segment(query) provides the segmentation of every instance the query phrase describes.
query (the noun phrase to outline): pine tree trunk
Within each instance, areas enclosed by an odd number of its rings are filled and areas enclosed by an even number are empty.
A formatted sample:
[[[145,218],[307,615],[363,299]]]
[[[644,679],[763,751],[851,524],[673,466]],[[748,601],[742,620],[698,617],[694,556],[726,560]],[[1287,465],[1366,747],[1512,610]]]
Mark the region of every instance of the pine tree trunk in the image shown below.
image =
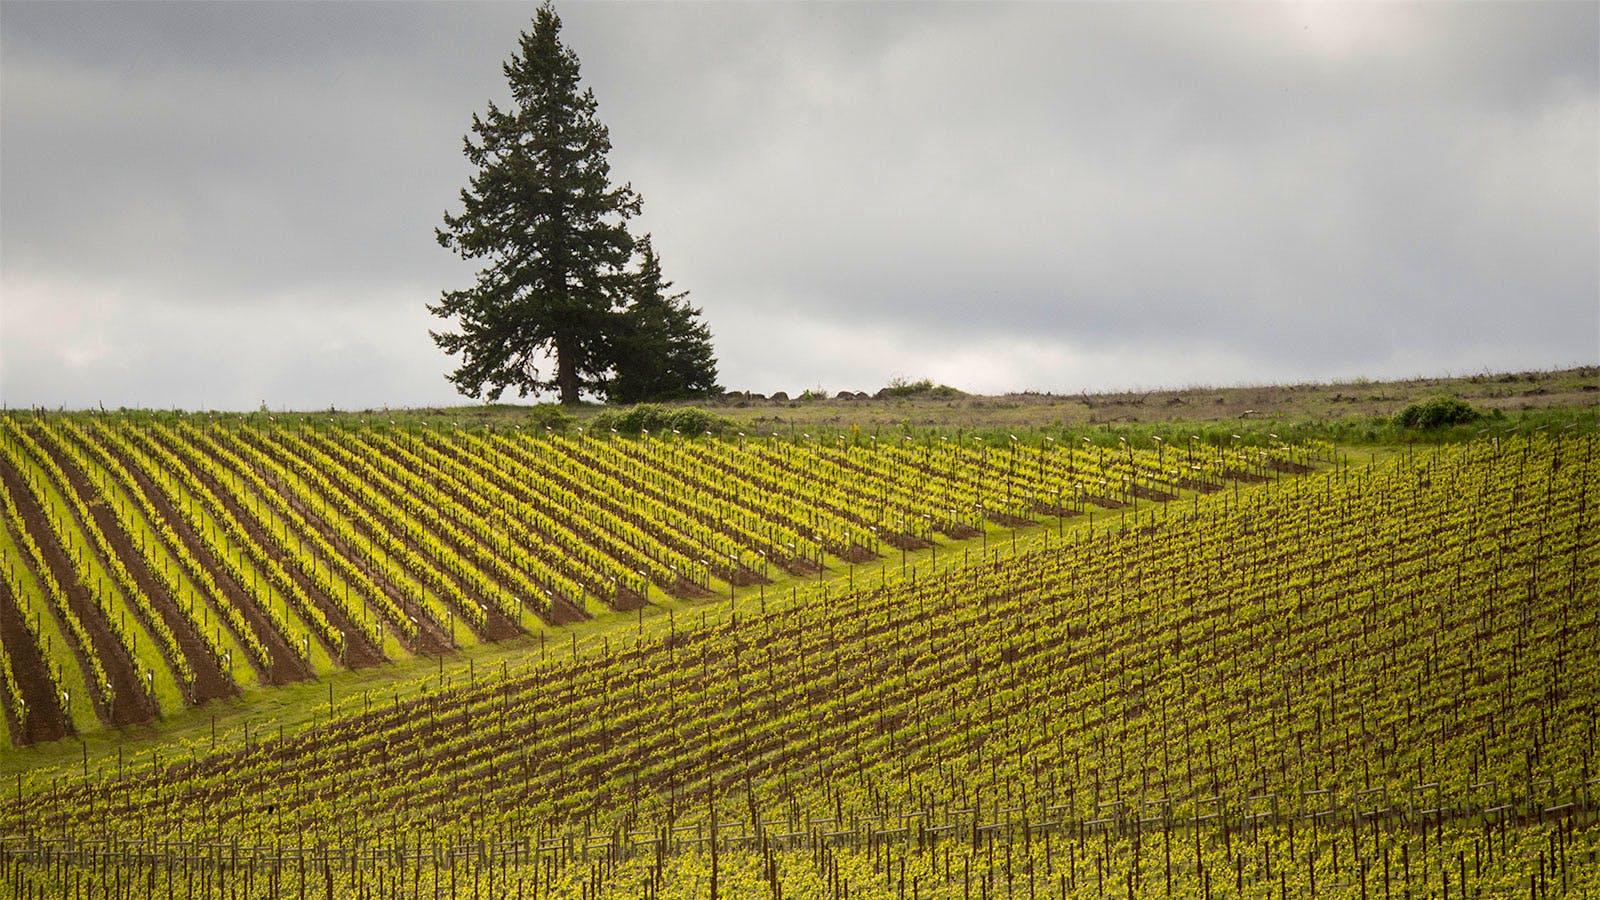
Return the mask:
[[[573,359],[574,354],[568,351],[565,341],[557,340],[556,346],[557,383],[561,405],[577,405],[580,401],[580,382]]]

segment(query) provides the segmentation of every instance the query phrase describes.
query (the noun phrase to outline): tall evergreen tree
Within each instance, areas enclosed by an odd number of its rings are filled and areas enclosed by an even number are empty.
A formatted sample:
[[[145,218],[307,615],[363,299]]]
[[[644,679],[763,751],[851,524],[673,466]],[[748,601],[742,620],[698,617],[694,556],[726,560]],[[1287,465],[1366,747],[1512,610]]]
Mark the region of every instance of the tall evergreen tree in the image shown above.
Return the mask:
[[[632,279],[631,302],[619,316],[611,353],[614,360],[614,374],[608,384],[608,399],[628,403],[702,396],[716,391],[716,366],[709,329],[699,318],[701,310],[687,304],[687,292],[667,293],[673,284],[665,280],[648,234],[637,242],[640,264]]]
[[[520,34],[519,52],[503,66],[515,107],[502,111],[491,102],[485,115],[474,114],[464,153],[478,171],[461,192],[462,214],[444,214],[445,227],[436,231],[438,243],[465,258],[485,260],[472,288],[444,292],[430,312],[459,322],[458,332],[430,332],[438,346],[463,360],[449,378],[466,396],[497,399],[508,386],[516,386],[520,396],[555,389],[564,404],[578,403],[582,390],[599,387],[609,367],[607,330],[615,321],[614,307],[625,303],[632,279],[626,268],[634,246],[626,222],[639,211],[639,199],[629,186],[613,187],[606,158],[611,146],[607,129],[597,120],[593,92],[579,87],[579,59],[559,41],[560,19],[548,1],[535,14],[532,31]]]

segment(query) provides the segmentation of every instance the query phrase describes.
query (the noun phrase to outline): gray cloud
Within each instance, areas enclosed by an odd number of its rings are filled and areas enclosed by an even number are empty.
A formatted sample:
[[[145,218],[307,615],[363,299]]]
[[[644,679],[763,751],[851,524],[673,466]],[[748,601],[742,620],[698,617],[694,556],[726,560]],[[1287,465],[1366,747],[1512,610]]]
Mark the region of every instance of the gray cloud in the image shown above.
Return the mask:
[[[1560,365],[1600,358],[1600,50],[1600,6],[1581,4],[1218,5],[594,4],[560,10],[614,141],[613,174],[638,188],[668,274],[701,305],[717,337],[725,384],[762,390],[878,386],[894,374],[927,375],[969,388],[1059,390],[1214,381],[1262,381]],[[447,402],[451,396],[421,305],[470,278],[470,268],[435,246],[431,232],[469,174],[459,147],[471,113],[507,95],[499,68],[533,9],[507,4],[6,4],[0,12],[0,326],[0,394],[7,403],[310,407]]]

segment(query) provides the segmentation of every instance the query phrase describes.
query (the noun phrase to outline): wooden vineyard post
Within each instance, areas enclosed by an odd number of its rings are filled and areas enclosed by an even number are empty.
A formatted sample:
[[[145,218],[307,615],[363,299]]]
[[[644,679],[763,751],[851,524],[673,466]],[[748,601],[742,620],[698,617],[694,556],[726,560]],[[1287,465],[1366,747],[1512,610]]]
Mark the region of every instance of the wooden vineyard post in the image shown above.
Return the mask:
[[[711,783],[708,787],[708,803],[710,807],[710,845],[711,867],[709,890],[710,900],[719,900],[719,878],[718,825],[715,792],[715,785]]]

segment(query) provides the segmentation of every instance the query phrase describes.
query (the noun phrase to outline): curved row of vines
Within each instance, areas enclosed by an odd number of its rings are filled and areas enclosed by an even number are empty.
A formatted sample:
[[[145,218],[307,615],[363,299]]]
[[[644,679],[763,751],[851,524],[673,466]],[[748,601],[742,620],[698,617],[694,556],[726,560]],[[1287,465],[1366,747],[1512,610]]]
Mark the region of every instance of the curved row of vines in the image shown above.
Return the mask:
[[[151,760],[139,776],[75,778],[58,772],[0,807],[0,829],[14,838],[0,856],[18,885],[107,884],[126,875],[215,897],[236,889],[352,897],[489,896],[791,897],[1550,896],[1599,890],[1596,758],[1600,660],[1600,465],[1593,436],[1472,443],[1163,506],[1145,506],[1123,529],[1072,532],[1030,553],[922,568],[841,594],[834,585],[739,619],[639,635],[586,654],[543,658],[426,696],[367,703],[321,728],[216,754]],[[745,447],[780,471],[855,465],[850,452],[785,462],[797,449]],[[154,849],[233,847],[233,868]],[[990,450],[985,492],[1012,462]],[[702,445],[654,462],[663,476]]]
[[[237,693],[250,684],[282,684],[336,669],[436,653],[674,597],[693,598],[875,558],[884,552],[974,536],[997,523],[1014,525],[1199,491],[1306,465],[1316,449],[1196,447],[1144,451],[1040,443],[991,448],[976,440],[959,441],[632,439],[531,435],[518,430],[216,422],[204,419],[10,415],[0,418],[0,558],[0,687],[13,744],[31,743]]]

